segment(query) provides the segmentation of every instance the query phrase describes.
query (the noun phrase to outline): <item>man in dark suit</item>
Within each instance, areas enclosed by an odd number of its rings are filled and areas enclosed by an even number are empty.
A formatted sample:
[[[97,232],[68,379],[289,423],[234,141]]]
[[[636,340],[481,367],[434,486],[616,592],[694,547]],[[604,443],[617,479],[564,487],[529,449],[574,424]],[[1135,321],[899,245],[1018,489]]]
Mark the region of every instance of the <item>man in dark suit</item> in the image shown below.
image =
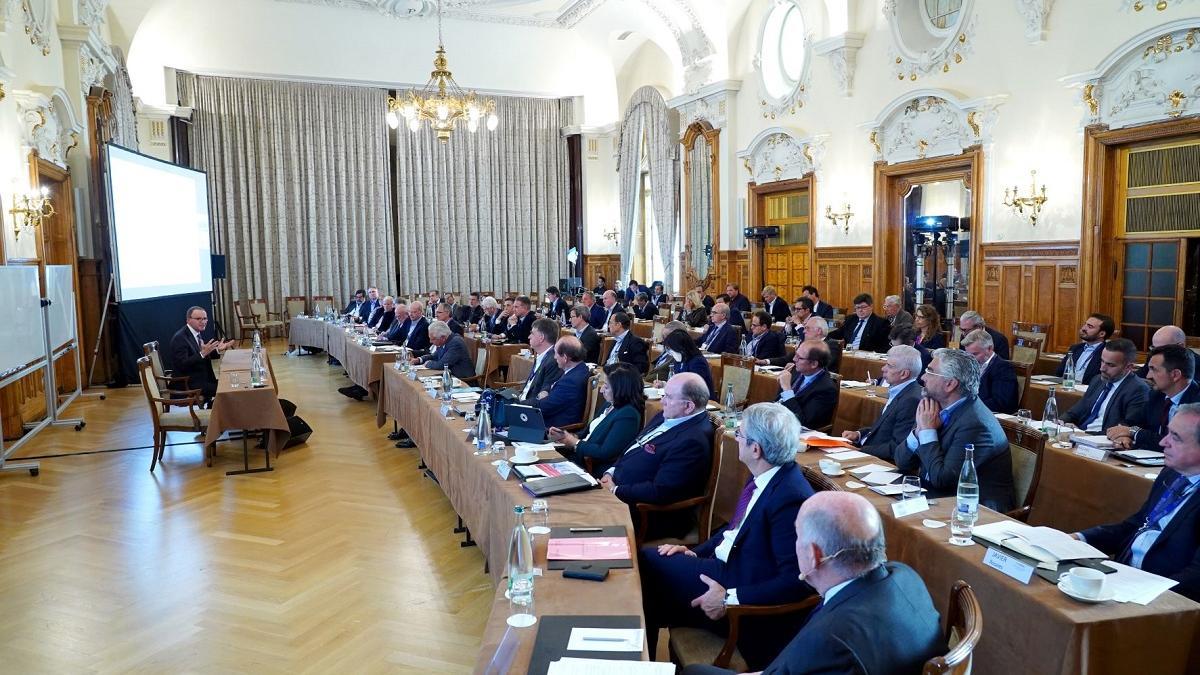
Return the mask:
[[[1106,343],[1100,354],[1100,372],[1089,384],[1085,396],[1060,417],[1061,421],[1068,422],[1091,434],[1103,434],[1116,425],[1131,425],[1140,418],[1149,388],[1145,381],[1133,374],[1137,350],[1130,340],[1123,338],[1114,338]]]
[[[557,320],[568,310],[566,303],[561,297],[560,289],[556,286],[550,286],[545,290],[547,305],[546,316]]]
[[[801,430],[794,416],[777,403],[758,403],[747,408],[736,436],[739,459],[752,475],[742,491],[731,522],[694,548],[669,544],[644,548],[639,552],[644,594],[643,598],[652,653],[659,628],[684,625],[719,627],[713,623],[723,618],[729,605],[771,605],[797,601],[810,594],[812,589],[797,578],[794,520],[802,502],[814,493],[795,461]],[[780,652],[799,627],[772,617],[747,621],[739,635],[739,650],[751,668],[762,668]]]
[[[208,321],[207,311],[203,307],[193,306],[188,309],[186,316],[186,325],[175,333],[170,341],[172,374],[177,377],[188,377],[188,386],[193,389],[200,389],[206,404],[215,397],[217,382],[212,366],[212,360],[218,359],[224,351],[234,344],[233,340],[221,341],[210,337],[207,331]]]
[[[1180,582],[1173,590],[1193,600],[1200,600],[1200,492],[1197,488],[1200,483],[1200,404],[1188,403],[1180,405],[1161,441],[1161,447],[1165,455],[1165,467],[1153,484],[1146,502],[1138,511],[1123,522],[1090,528],[1074,535],[1113,557],[1118,562]]]
[[[471,292],[468,297],[468,301],[466,305],[458,305],[455,311],[455,317],[461,324],[473,326],[479,323],[482,319],[485,311],[481,305],[481,294],[478,292]]]
[[[751,311],[751,302],[745,295],[741,294],[739,285],[734,283],[726,284],[725,293],[728,297],[727,304],[732,312],[738,312],[738,320],[745,313]]]
[[[767,285],[763,289],[762,294],[764,305],[764,309],[772,319],[772,322],[783,322],[787,320],[791,313],[787,302],[778,296],[777,292],[774,286]]]
[[[430,346],[428,334],[428,320],[424,315],[424,305],[420,300],[411,302],[408,306],[408,318],[401,322],[399,315],[392,327],[383,337],[394,344],[407,346],[411,351],[424,353]]]
[[[367,326],[380,334],[385,333],[391,327],[392,323],[395,319],[395,304],[392,296],[384,297],[380,306],[373,311],[367,322]]]
[[[785,347],[783,333],[772,329],[772,316],[765,311],[760,310],[752,314],[750,329],[751,336],[749,341],[746,345],[746,356],[753,356],[757,365],[781,365],[786,362],[787,358]]]
[[[664,288],[662,283],[657,282],[653,284],[650,296],[650,302],[654,305],[656,309],[663,306],[668,302],[667,296],[664,291]]]
[[[521,401],[528,403],[536,399],[539,394],[550,389],[562,373],[554,356],[553,347],[559,336],[559,327],[553,320],[544,318],[535,321],[529,337],[529,344],[535,355],[534,364],[526,381],[520,388],[513,391]]]
[[[597,303],[594,295],[590,292],[586,292],[581,296],[580,303],[589,313],[589,322],[596,331],[606,330],[607,320],[607,314],[604,309]]]
[[[862,451],[892,463],[897,447],[902,445],[914,426],[916,409],[921,397],[921,386],[915,381],[921,369],[921,356],[913,346],[899,345],[888,350],[888,357],[881,371],[883,380],[888,384],[887,401],[881,413],[872,425],[861,429],[844,431],[841,436],[851,441]]]
[[[807,285],[802,288],[802,295],[812,300],[814,304],[812,312],[816,315],[827,320],[832,320],[834,313],[834,308],[827,303],[822,302],[817,288],[811,285]]]
[[[817,341],[825,345],[829,352],[829,358],[828,371],[833,372],[839,372],[842,349],[838,341],[832,339],[827,335],[828,323],[823,317],[813,315],[804,322],[805,341]]]
[[[460,379],[473,377],[476,373],[465,342],[461,335],[453,331],[447,323],[439,319],[430,324],[428,331],[432,346],[431,354],[420,357],[414,357],[409,361],[415,365],[422,365],[426,368],[440,371],[448,366],[452,375]]]
[[[360,323],[364,323],[368,321],[370,317],[381,304],[381,301],[378,289],[374,287],[370,287],[367,291],[367,296],[365,301],[358,311],[356,321]]]
[[[862,293],[854,298],[854,314],[848,316],[842,326],[830,334],[830,338],[843,340],[846,348],[884,353],[890,348],[887,335],[890,329],[887,320],[873,313],[873,298],[870,294]]]
[[[948,650],[939,625],[939,617],[923,580],[908,565],[886,561],[885,539],[878,511],[864,498],[851,492],[823,491],[808,498],[800,508],[795,524],[797,558],[802,578],[823,598],[820,604],[810,612],[798,634],[767,667],[762,675],[833,673],[844,674],[903,675],[921,672],[926,661]],[[707,665],[687,666],[683,675],[724,675],[730,671]]]
[[[355,293],[354,297],[342,311],[342,315],[346,316],[354,320],[360,316],[360,312],[366,301],[366,293],[365,289],[357,289]]]
[[[965,457],[965,445],[974,445],[974,462],[979,480],[980,504],[1003,513],[1013,508],[1014,497],[1011,456],[1007,439],[995,416],[978,398],[979,364],[962,350],[944,349],[935,350],[933,360],[922,378],[926,397],[917,406],[914,429],[895,453],[895,463],[902,471],[918,473],[930,497],[951,497],[956,494],[959,476]]]
[[[694,373],[682,373],[670,379],[666,384],[662,401],[662,411],[651,420],[631,445],[601,479],[601,485],[630,506],[632,516],[638,517],[634,505],[641,503],[664,505],[701,495],[706,488],[712,461],[713,428],[705,409],[710,396],[702,378]],[[691,513],[667,512],[652,519],[647,537],[676,536],[684,533],[695,524]]]
[[[838,386],[828,374],[829,352],[825,343],[809,340],[797,346],[793,360],[779,376],[780,393],[779,401],[795,415],[803,426],[809,429],[820,429],[832,423],[839,393]]]
[[[964,336],[977,329],[983,329],[992,337],[994,352],[1007,361],[1010,357],[1010,352],[1008,340],[1003,334],[988,325],[982,315],[974,311],[967,311],[962,314],[959,320],[960,335]]]
[[[632,311],[634,319],[647,320],[653,320],[658,314],[658,308],[650,302],[649,294],[643,293],[638,293],[635,297],[632,304],[628,309]]]
[[[628,305],[634,301],[639,293],[646,293],[648,289],[640,284],[639,282],[631,278],[626,288],[618,299]]]
[[[703,351],[713,353],[738,353],[739,340],[736,332],[730,321],[730,307],[723,303],[718,303],[713,306],[710,315],[710,324],[703,335],[697,341],[698,347]]]
[[[792,306],[792,312],[785,322],[784,333],[785,339],[792,338],[803,342],[806,338],[804,324],[813,314],[813,304],[812,300],[806,297],[800,297]]]
[[[914,322],[912,314],[902,308],[900,297],[896,295],[890,295],[885,298],[883,305],[884,318],[888,320],[890,329],[905,326],[912,326]]]
[[[608,325],[608,331],[615,341],[606,359],[606,364],[621,362],[632,365],[639,374],[647,372],[649,363],[648,348],[645,342],[630,331],[631,321],[629,315],[623,312],[616,312],[610,319]]]
[[[606,279],[602,274],[597,277],[597,282],[596,286],[592,290],[593,295],[602,295],[605,291],[609,290]]]
[[[494,297],[489,296],[482,299],[481,303],[483,315],[480,319],[484,332],[493,335],[503,334],[506,326],[506,319],[501,312],[500,305]]]
[[[705,309],[711,311],[715,303],[714,299],[706,293],[705,287],[702,285],[697,285],[693,290],[700,296],[702,304],[704,305]]]
[[[1149,370],[1147,380],[1151,388],[1146,396],[1140,416],[1136,417],[1131,425],[1116,425],[1107,431],[1107,436],[1117,447],[1157,450],[1162,439],[1166,435],[1169,422],[1182,404],[1200,402],[1200,386],[1193,382],[1194,367],[1189,350],[1176,344],[1150,350],[1148,361]]]
[[[1151,342],[1152,348],[1175,344],[1186,347],[1187,336],[1180,327],[1172,325],[1160,327],[1153,335]],[[1192,355],[1194,367],[1193,372],[1193,381],[1200,383],[1200,355],[1192,350]],[[1136,373],[1139,378],[1146,378],[1148,371],[1148,364],[1144,364]]]
[[[602,297],[602,320],[601,327],[607,327],[613,314],[617,312],[623,312],[624,308],[618,301],[616,292],[612,291],[606,291]]]
[[[1015,371],[1011,363],[995,355],[991,336],[985,331],[977,329],[963,337],[961,343],[963,349],[980,365],[981,373],[977,396],[992,413],[1014,414],[1019,406],[1019,392]]]
[[[535,318],[531,311],[531,300],[526,296],[518,296],[513,303],[513,314],[509,318],[505,333],[507,343],[522,344],[528,342]]]
[[[1100,351],[1104,344],[1112,335],[1115,329],[1115,322],[1110,316],[1093,312],[1078,330],[1081,342],[1071,346],[1056,370],[1055,374],[1058,378],[1064,376],[1068,356],[1074,365],[1074,382],[1079,383],[1086,383],[1091,381],[1099,371],[1099,363]]]
[[[465,334],[465,327],[453,317],[453,311],[452,306],[446,303],[442,303],[435,308],[435,320],[441,321],[447,324],[451,331],[461,336]]]
[[[601,340],[595,329],[589,323],[589,312],[587,308],[577,305],[570,310],[570,324],[585,351],[585,362],[598,364],[601,345]]]
[[[553,357],[560,370],[560,376],[550,387],[539,392],[532,405],[541,410],[547,427],[560,427],[582,422],[587,401],[589,370],[583,363],[585,352],[578,338],[567,336],[559,338],[553,349]]]

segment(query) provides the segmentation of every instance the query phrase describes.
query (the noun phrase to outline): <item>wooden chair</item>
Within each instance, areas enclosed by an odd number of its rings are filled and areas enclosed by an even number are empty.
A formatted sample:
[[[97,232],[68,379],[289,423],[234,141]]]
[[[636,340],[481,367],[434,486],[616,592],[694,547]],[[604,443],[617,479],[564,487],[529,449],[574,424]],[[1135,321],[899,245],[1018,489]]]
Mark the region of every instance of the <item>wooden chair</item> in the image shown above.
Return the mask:
[[[1011,359],[1014,364],[1035,364],[1043,351],[1046,343],[1047,334],[1030,333],[1014,336],[1011,343]]]
[[[705,489],[700,496],[682,500],[671,504],[660,505],[656,504],[640,503],[634,505],[638,516],[635,526],[635,542],[638,547],[664,543],[689,544],[697,544],[707,540],[711,535],[713,523],[713,509],[715,489],[723,473],[723,438],[724,428],[719,419],[710,414],[709,419],[714,428],[713,433],[713,453],[709,478]],[[651,514],[681,511],[694,509],[697,513],[697,528],[680,540],[657,540],[649,542],[645,540]]]
[[[593,418],[598,404],[598,397],[600,386],[600,377],[599,368],[598,371],[589,376],[587,396],[582,420],[577,423],[563,426],[562,429],[573,433],[585,429]],[[586,468],[590,471],[592,467],[590,465]]]
[[[165,448],[167,433],[171,431],[200,432],[207,429],[210,411],[202,408],[203,400],[199,389],[181,391],[161,390],[153,373],[153,368],[150,356],[144,356],[137,361],[140,378],[146,398],[150,408],[154,434],[152,455],[151,472],[161,459]],[[171,407],[187,408],[186,411],[171,411]]]
[[[475,357],[475,375],[467,378],[460,378],[466,385],[482,387],[484,379],[488,372],[488,350],[482,345],[477,349]]]
[[[284,331],[285,325],[282,319],[281,313],[269,311],[269,307],[265,299],[252,299],[248,301],[250,311],[258,324],[259,329],[268,333],[272,329],[277,328]],[[276,317],[274,320],[270,317]]]
[[[1015,420],[998,419],[1009,442],[1015,497],[1016,508],[1006,513],[1010,517],[1023,521],[1028,519],[1040,478],[1043,454],[1047,436]]]
[[[824,474],[819,471],[816,467],[805,465],[800,466],[803,475],[815,491],[843,491],[843,488]]]
[[[333,297],[328,295],[315,295],[311,297],[313,302],[312,306],[314,315],[320,316],[325,314],[331,309],[335,310],[338,309],[334,306]]]
[[[186,376],[176,377],[171,375],[163,368],[157,340],[143,344],[144,355],[150,359],[153,375],[160,389],[180,391],[190,390],[190,377]],[[170,406],[163,406],[163,412],[167,411]]]
[[[721,355],[722,385],[725,389],[720,392],[715,392],[719,397],[719,403],[724,404],[725,392],[732,384],[734,397],[737,406],[744,406],[748,397],[749,390],[754,370],[754,358],[727,353]]]
[[[970,585],[960,580],[955,582],[951,592],[946,625],[946,636],[949,649],[946,655],[933,658],[927,661],[922,671],[923,675],[942,675],[950,673],[954,675],[966,675],[971,672],[973,663],[973,651],[981,639],[983,619],[981,607]]]
[[[1018,408],[1024,407],[1024,397],[1037,362],[1024,363],[1026,362],[1012,362],[1018,385]]]
[[[306,296],[286,296],[284,304],[284,322],[285,336],[290,333],[290,320],[296,317],[307,313],[307,300]]]
[[[239,332],[239,340],[247,339],[258,327],[257,320],[253,313],[249,308],[249,301],[245,300],[239,300],[234,303],[235,316],[238,324]]]

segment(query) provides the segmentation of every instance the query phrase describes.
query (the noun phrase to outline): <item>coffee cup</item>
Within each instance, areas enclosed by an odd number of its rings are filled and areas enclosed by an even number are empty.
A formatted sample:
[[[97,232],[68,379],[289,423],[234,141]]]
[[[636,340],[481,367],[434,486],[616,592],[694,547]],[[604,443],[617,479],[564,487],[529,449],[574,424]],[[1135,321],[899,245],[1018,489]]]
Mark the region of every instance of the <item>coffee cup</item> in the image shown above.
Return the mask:
[[[538,455],[536,451],[530,448],[517,448],[514,453],[512,460],[518,463],[524,463],[533,462],[538,459]]]
[[[519,354],[523,357],[527,357],[531,356],[532,353],[530,349],[522,349]]]
[[[820,469],[823,473],[830,474],[836,474],[841,470],[842,464],[835,460],[826,458],[819,460],[819,465]]]
[[[1093,599],[1100,597],[1103,593],[1106,580],[1104,572],[1085,567],[1075,567],[1062,576],[1068,587],[1075,593],[1080,596]]]

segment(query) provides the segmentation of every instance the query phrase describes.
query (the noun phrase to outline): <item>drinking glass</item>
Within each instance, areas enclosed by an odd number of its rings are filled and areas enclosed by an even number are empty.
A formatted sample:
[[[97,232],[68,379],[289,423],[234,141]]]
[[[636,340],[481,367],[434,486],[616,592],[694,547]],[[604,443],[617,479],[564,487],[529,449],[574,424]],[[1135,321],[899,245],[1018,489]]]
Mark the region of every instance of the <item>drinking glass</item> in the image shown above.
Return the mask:
[[[902,500],[914,499],[921,496],[921,482],[919,476],[905,476],[902,481],[903,491],[901,494]]]
[[[529,532],[533,535],[542,535],[550,533],[549,522],[549,512],[550,508],[547,500],[541,499],[537,499],[532,502],[530,513],[531,517],[530,521],[533,525],[529,528]]]
[[[508,625],[519,628],[529,627],[537,622],[534,605],[534,599],[533,578],[516,581],[508,593],[509,597],[509,615],[507,619]]]
[[[232,371],[231,374],[231,388],[240,388],[240,377],[238,371]]]
[[[876,386],[875,381],[872,377],[869,369],[866,374],[867,385],[865,395],[868,397],[873,398],[877,396]]]

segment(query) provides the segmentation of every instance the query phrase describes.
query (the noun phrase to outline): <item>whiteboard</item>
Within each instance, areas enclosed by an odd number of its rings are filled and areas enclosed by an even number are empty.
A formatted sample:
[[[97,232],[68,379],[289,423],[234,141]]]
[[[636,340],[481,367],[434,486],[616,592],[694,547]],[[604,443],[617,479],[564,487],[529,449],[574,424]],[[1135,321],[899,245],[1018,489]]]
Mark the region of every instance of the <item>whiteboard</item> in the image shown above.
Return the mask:
[[[48,310],[51,345],[55,350],[76,338],[76,328],[73,281],[73,268],[69,265],[46,265],[46,276],[47,297],[52,301]]]
[[[35,361],[45,361],[45,352],[42,311],[40,305],[38,269],[32,266],[12,265],[0,265],[0,373],[8,372]]]

